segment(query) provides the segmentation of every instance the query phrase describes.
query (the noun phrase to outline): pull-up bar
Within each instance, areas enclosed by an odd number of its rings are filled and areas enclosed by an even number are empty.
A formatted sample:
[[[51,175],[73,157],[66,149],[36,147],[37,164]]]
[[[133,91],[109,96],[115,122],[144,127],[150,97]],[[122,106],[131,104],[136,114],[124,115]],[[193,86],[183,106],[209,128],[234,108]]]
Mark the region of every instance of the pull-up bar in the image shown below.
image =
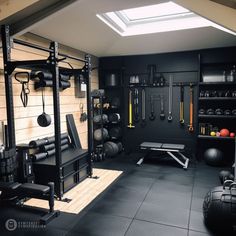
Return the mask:
[[[44,48],[46,47],[41,46],[28,42],[17,39],[13,39],[13,42],[17,44],[29,47],[43,51],[48,52],[53,52],[53,50],[49,48]],[[62,53],[58,53],[59,56],[65,57],[70,59],[75,60],[82,62],[86,62],[86,60],[84,59],[79,58],[67,55]]]

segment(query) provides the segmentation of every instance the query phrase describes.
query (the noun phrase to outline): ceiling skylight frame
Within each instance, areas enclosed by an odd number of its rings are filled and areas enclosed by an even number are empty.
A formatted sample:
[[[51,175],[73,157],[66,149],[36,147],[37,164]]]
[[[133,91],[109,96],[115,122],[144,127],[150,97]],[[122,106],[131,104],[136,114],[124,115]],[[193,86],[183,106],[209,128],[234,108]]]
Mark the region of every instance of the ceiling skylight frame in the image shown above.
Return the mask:
[[[101,14],[97,14],[97,17],[110,27],[121,36],[129,36],[147,34],[174,31],[188,29],[207,27],[213,27],[234,35],[236,35],[236,33],[200,16],[174,3],[170,1],[169,3],[179,6],[182,12],[171,14],[165,14],[157,16],[154,16],[138,19],[131,20],[126,14],[125,11],[130,10],[130,9],[111,12]],[[150,6],[145,6],[148,7],[157,6],[161,4],[157,4]],[[153,26],[153,29],[150,28]]]

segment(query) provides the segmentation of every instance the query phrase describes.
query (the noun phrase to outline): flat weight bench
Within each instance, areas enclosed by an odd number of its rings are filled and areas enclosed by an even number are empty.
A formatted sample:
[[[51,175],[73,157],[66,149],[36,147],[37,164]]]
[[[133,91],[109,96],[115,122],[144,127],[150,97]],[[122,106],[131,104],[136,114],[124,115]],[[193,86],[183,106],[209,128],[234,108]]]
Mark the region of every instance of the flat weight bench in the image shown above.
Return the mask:
[[[189,168],[188,167],[189,159],[181,152],[184,152],[185,148],[185,145],[181,144],[172,144],[162,143],[148,142],[144,142],[139,145],[141,150],[166,152],[169,156],[170,156],[177,162],[185,169]],[[140,166],[143,162],[145,157],[142,157],[136,164]],[[181,157],[184,161],[185,162],[181,161],[180,156]],[[177,153],[180,157],[175,156]]]
[[[55,211],[54,208],[54,183],[51,182],[46,185],[42,185],[30,183],[26,183],[22,184],[17,182],[11,183],[0,182],[0,201],[7,202],[13,202],[15,205],[19,205],[16,203],[21,203],[21,200],[27,198],[34,198],[48,200],[49,204],[49,210],[45,215],[40,218],[40,223],[42,224],[46,224],[56,217],[59,216],[59,211]]]

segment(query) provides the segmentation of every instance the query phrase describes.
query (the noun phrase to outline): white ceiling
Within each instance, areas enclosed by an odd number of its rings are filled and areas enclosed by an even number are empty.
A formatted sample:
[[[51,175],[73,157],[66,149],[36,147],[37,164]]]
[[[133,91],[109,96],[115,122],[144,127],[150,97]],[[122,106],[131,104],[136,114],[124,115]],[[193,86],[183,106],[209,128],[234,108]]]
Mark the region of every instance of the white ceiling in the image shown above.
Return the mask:
[[[30,31],[35,34],[74,48],[81,50],[99,57],[106,56],[131,55],[140,54],[148,54],[168,52],[182,51],[209,48],[233,46],[236,46],[236,36],[232,35],[211,27],[186,30],[168,32],[164,33],[158,33],[146,35],[123,37],[119,35],[111,29],[95,16],[98,13],[104,13],[110,11],[120,10],[135,7],[146,5],[156,4],[166,0],[78,0],[78,1],[50,16],[33,26]]]

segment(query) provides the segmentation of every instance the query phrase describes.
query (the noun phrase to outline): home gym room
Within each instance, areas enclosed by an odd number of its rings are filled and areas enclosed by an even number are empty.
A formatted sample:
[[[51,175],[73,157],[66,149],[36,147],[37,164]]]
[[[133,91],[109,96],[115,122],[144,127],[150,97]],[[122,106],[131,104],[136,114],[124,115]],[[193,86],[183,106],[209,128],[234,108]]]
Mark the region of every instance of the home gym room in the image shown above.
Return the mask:
[[[128,0],[23,0],[0,0],[1,45],[0,56],[0,235],[115,236],[229,236],[236,235],[236,126],[236,0]]]

